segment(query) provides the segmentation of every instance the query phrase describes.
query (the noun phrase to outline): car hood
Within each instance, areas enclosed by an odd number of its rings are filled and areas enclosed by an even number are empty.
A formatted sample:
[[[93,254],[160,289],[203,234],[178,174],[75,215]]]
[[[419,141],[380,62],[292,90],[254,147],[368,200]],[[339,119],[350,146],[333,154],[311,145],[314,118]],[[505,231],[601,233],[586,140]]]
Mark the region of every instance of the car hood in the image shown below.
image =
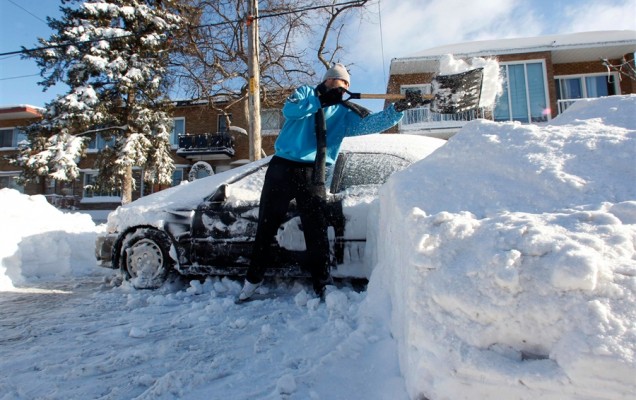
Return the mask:
[[[178,214],[195,209],[204,199],[214,193],[217,188],[224,183],[231,181],[248,172],[259,167],[269,161],[269,157],[228,171],[190,182],[185,182],[180,185],[146,196],[128,204],[119,207],[108,216],[107,227],[107,232],[121,232],[130,227],[143,225],[148,226],[162,227],[167,217],[171,214]]]

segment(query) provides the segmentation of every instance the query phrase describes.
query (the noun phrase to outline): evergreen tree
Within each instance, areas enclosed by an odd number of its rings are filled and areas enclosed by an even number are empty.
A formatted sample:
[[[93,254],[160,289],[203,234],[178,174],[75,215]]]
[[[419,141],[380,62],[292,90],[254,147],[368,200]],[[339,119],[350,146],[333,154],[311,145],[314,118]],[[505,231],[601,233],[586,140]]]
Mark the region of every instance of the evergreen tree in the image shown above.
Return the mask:
[[[182,20],[177,13],[176,0],[97,0],[82,2],[75,0],[61,0],[63,17],[59,20],[49,18],[48,23],[55,33],[47,40],[40,38],[41,50],[25,55],[34,58],[40,67],[43,80],[40,84],[47,88],[59,82],[67,84],[70,91],[47,104],[44,118],[28,128],[29,143],[23,147],[13,162],[23,168],[23,182],[42,175],[60,181],[72,181],[79,176],[78,163],[91,136],[98,133],[115,144],[99,154],[97,185],[105,189],[121,188],[123,205],[130,202],[133,188],[132,169],[135,165],[144,169],[144,181],[169,185],[174,165],[170,153],[170,136],[172,121],[169,112],[168,90],[165,77],[167,69],[171,33],[180,28]]]

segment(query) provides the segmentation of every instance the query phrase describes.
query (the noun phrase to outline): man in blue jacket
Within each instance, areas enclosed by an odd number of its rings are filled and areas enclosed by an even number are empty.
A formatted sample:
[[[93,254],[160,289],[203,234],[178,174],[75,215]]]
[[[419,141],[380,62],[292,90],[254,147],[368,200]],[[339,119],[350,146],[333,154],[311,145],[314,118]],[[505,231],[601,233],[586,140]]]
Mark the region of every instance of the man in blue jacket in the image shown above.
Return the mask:
[[[270,259],[270,248],[279,227],[283,221],[291,200],[296,199],[304,234],[314,291],[321,297],[324,293],[325,285],[330,282],[330,258],[327,231],[328,227],[324,209],[326,194],[324,185],[316,185],[312,180],[317,152],[316,115],[322,109],[326,126],[326,165],[332,165],[337,158],[344,137],[379,133],[397,124],[403,116],[403,111],[411,106],[407,101],[401,100],[381,112],[372,114],[358,106],[343,101],[343,94],[350,84],[350,76],[343,64],[336,64],[325,73],[322,83],[315,87],[301,86],[288,97],[282,111],[285,118],[285,123],[275,143],[275,154],[269,164],[261,194],[258,226],[251,261],[244,285],[239,296],[239,302],[249,299],[263,282],[264,273]]]

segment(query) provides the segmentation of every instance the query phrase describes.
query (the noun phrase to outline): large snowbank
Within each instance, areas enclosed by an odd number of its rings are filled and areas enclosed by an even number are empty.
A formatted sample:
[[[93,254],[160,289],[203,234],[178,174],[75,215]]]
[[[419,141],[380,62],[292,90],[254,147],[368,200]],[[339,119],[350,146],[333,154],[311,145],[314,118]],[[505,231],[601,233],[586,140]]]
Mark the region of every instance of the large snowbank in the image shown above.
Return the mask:
[[[60,211],[48,203],[44,196],[26,196],[13,189],[0,189],[0,208],[3,212],[0,234],[0,290],[12,289],[14,285],[41,280],[56,279],[66,276],[87,274],[95,264],[94,251],[95,241],[98,229],[88,214],[71,214]]]
[[[383,188],[380,199],[377,235],[369,246],[377,246],[377,265],[370,282],[368,300],[372,310],[382,310],[398,343],[400,363],[411,398],[450,399],[498,398],[515,399],[628,399],[636,392],[636,163],[636,96],[620,96],[579,102],[546,126],[476,121],[465,126],[448,144],[426,159],[395,175]]]

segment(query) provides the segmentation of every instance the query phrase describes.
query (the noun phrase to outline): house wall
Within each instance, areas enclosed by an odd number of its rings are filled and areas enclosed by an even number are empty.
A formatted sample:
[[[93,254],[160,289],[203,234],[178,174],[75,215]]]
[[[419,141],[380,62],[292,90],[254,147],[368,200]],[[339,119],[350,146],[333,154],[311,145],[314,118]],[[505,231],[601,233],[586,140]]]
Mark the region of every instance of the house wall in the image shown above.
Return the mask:
[[[245,160],[249,159],[249,138],[245,135],[235,133],[231,133],[234,138],[234,143],[235,155],[231,161]],[[266,135],[261,137],[261,146],[266,155],[272,155],[274,152],[274,144],[278,136],[276,135]]]
[[[213,134],[217,133],[218,120],[222,117],[223,113],[204,104],[196,105],[177,106],[174,110],[173,117],[185,117],[185,134],[200,134],[209,133]],[[248,131],[249,123],[247,117],[247,105],[245,101],[234,105],[229,108],[228,112],[231,116],[231,125]],[[231,131],[230,134],[234,139],[235,156],[227,163],[239,160],[249,159],[249,141],[246,135]],[[269,135],[261,137],[261,146],[267,155],[273,154],[273,146],[277,136]],[[282,100],[276,103],[262,104],[261,109],[282,108]]]
[[[0,172],[4,172],[15,171],[17,168],[9,164],[3,157],[13,155],[17,152],[10,150],[2,150],[0,153]],[[27,124],[33,120],[28,120],[20,119],[22,120],[14,119],[8,119],[6,120],[0,120],[0,128],[11,128],[23,126]]]
[[[0,153],[0,172],[14,172],[19,170],[19,168],[10,164],[4,157],[16,155],[17,151],[13,150],[2,150]],[[22,127],[28,125],[37,119],[34,118],[29,119],[10,119],[0,120],[0,128],[9,128]],[[25,194],[32,195],[44,193],[44,184],[41,182],[33,182],[25,185],[24,190]]]
[[[589,74],[596,73],[607,73],[608,69],[599,61],[595,61],[593,62],[584,62],[564,64],[556,64],[554,67],[554,75],[560,76],[561,75]],[[624,76],[619,80],[620,92],[622,94],[636,93],[636,81],[632,79],[628,79]],[[623,61],[619,59],[613,59],[608,61],[613,65],[620,65]],[[626,55],[626,57],[633,66],[634,64],[634,60],[633,55]]]
[[[558,113],[556,84],[555,83],[554,76],[599,73],[607,72],[607,68],[602,64],[600,60],[596,61],[554,64],[551,52],[547,51],[545,52],[536,52],[515,54],[501,55],[495,56],[500,63],[530,60],[544,60],[546,69],[548,94],[552,118],[556,117]],[[390,75],[386,93],[400,93],[400,87],[403,85],[421,84],[430,83],[435,73],[415,73],[409,74]],[[636,81],[632,79],[627,79],[623,77],[620,82],[620,88],[621,94],[625,94],[636,93]],[[632,66],[634,65],[634,58],[632,53],[625,56]],[[614,65],[622,64],[622,60],[615,59],[609,61]],[[394,127],[389,131],[397,132],[398,127]],[[389,102],[385,102],[386,107]]]

